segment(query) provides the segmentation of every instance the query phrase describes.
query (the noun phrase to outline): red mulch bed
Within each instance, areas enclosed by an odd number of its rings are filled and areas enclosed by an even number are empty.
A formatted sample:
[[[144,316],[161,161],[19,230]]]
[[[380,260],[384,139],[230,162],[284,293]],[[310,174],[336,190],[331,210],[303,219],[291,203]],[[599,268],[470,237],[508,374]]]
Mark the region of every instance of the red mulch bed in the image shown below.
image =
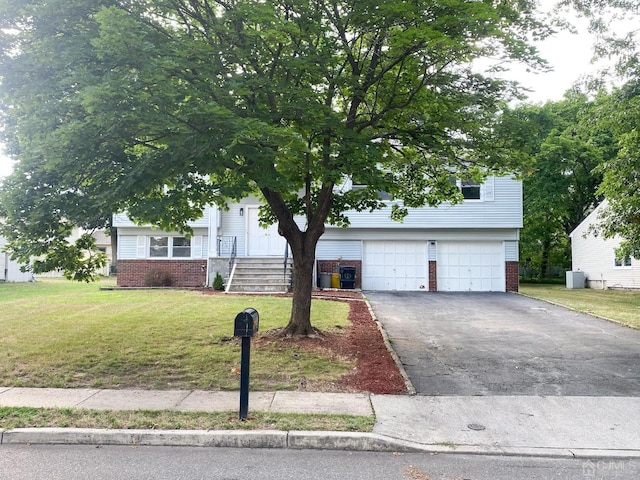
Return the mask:
[[[351,325],[346,331],[338,333],[330,332],[320,332],[318,336],[306,337],[284,337],[275,331],[267,337],[261,337],[264,342],[289,342],[301,348],[312,350],[320,350],[355,362],[355,369],[336,382],[315,384],[307,384],[304,389],[319,391],[348,392],[369,392],[377,394],[407,394],[407,389],[405,381],[384,341],[377,324],[373,319],[367,303],[359,291],[326,289],[313,291],[313,297],[331,300],[348,302],[350,306],[349,318]]]
[[[347,388],[379,394],[402,394],[407,393],[406,384],[391,354],[387,348],[376,323],[373,319],[365,301],[350,301],[350,310],[349,319],[352,323],[347,337],[345,346],[356,358],[356,368],[354,372],[342,378],[339,384]]]
[[[326,289],[313,291],[313,297],[348,302],[350,306],[349,318],[351,325],[346,331],[341,333],[325,332],[315,337],[304,337],[298,338],[280,337],[276,331],[271,335],[262,337],[258,342],[289,342],[306,349],[327,351],[334,355],[355,361],[355,369],[336,382],[305,386],[309,390],[343,392],[369,392],[379,394],[406,394],[407,390],[404,378],[385,344],[377,323],[373,320],[367,304],[359,291],[351,290]],[[202,290],[204,294],[222,293],[209,290]]]

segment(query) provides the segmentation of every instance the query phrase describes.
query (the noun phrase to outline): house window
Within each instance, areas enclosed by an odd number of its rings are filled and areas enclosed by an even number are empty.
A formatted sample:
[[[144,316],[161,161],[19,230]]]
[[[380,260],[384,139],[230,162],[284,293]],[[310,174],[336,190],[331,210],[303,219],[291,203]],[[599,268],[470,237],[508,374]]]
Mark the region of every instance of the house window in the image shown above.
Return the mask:
[[[184,237],[158,237],[154,236],[149,238],[149,257],[154,258],[191,258],[191,239]]]
[[[631,258],[630,256],[622,257],[617,249],[615,252],[614,263],[615,267],[631,267]]]
[[[169,237],[150,237],[149,250],[149,257],[156,258],[167,258],[169,255]]]
[[[391,194],[387,192],[379,190],[378,189],[377,193],[379,200],[391,200]],[[353,185],[352,186],[352,190],[363,190],[367,188],[367,185],[361,184],[355,184]]]
[[[479,183],[469,180],[462,180],[461,183],[461,190],[464,200],[481,200],[481,186]]]
[[[450,176],[449,181],[460,189],[464,200],[481,200],[481,184],[476,182],[472,180],[462,180],[456,179],[454,176]]]
[[[191,239],[183,237],[172,237],[173,242],[172,253],[172,257],[191,257]]]

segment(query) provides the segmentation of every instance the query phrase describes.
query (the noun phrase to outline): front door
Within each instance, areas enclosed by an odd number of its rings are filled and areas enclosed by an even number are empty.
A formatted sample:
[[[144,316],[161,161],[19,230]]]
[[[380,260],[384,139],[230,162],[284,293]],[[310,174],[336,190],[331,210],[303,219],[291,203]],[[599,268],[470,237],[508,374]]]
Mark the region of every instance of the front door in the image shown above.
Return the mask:
[[[247,207],[247,256],[284,256],[285,251],[286,241],[283,237],[279,235],[277,223],[265,228],[260,227],[258,219],[260,210],[256,207]]]

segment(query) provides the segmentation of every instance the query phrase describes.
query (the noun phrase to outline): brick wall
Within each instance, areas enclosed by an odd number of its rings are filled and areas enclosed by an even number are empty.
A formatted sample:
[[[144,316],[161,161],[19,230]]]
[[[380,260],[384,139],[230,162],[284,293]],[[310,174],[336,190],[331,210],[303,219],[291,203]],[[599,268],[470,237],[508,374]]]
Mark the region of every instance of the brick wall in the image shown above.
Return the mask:
[[[428,270],[430,271],[428,272],[429,278],[428,276],[429,282],[429,292],[433,292],[437,291],[437,262],[435,261],[429,261]]]
[[[519,292],[519,263],[516,261],[507,261],[505,267],[506,289],[507,292]]]
[[[118,260],[117,286],[125,287],[171,286],[176,287],[199,287],[204,285],[206,281],[206,274],[207,260]]]
[[[345,260],[343,259],[339,261],[337,260],[317,260],[317,273],[339,273],[339,266],[352,266],[356,267],[355,289],[361,289],[361,273],[362,269],[360,260]]]

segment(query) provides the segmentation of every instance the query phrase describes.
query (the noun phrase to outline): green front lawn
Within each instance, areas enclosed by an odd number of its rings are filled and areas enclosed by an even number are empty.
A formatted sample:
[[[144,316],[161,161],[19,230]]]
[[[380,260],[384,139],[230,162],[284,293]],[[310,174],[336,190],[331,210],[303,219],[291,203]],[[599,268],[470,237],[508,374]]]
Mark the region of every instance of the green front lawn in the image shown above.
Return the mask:
[[[73,387],[171,389],[237,389],[239,385],[240,341],[233,337],[233,321],[237,313],[248,307],[256,308],[260,315],[260,332],[285,327],[289,317],[291,298],[253,296],[209,295],[196,291],[164,290],[99,290],[100,284],[80,284],[58,279],[44,279],[35,283],[23,284],[12,283],[0,284],[0,385],[31,387]],[[326,354],[302,350],[294,345],[275,342],[253,342],[251,356],[251,388],[255,390],[294,389],[303,376],[309,383],[335,380],[354,367],[349,361]],[[312,324],[323,330],[338,330],[346,327],[349,307],[346,303],[314,299],[312,306]]]
[[[554,285],[544,285],[520,284],[520,292],[531,297],[549,301],[580,311],[600,316],[635,329],[640,330],[640,291],[618,290],[569,289],[564,286]]]

